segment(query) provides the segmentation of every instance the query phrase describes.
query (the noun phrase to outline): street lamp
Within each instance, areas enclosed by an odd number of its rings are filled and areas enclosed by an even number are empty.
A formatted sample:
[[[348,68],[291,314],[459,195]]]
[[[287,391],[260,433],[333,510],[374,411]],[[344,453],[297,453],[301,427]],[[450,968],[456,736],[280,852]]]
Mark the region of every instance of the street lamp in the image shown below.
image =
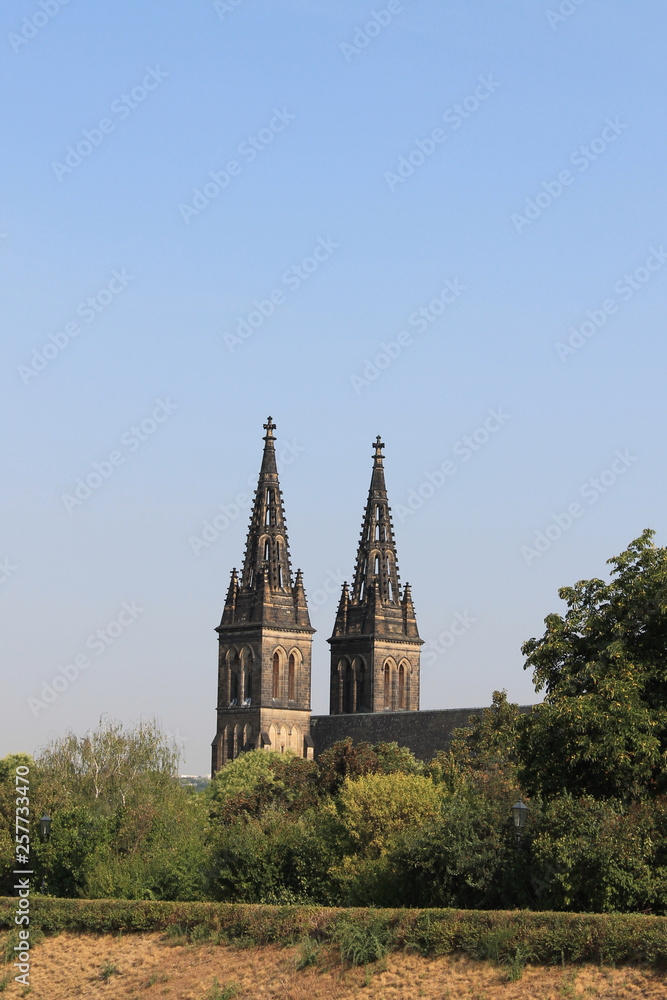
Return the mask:
[[[52,822],[51,818],[46,813],[40,820],[40,836],[42,841],[45,842],[49,840]]]
[[[50,836],[52,821],[48,814],[44,814],[39,822],[40,828],[40,838],[42,842],[48,842]],[[41,887],[41,891],[43,895],[46,889],[45,876],[46,875],[42,874]]]
[[[528,807],[521,798],[520,798],[511,809],[513,819],[517,845],[519,844],[525,827],[529,811]]]

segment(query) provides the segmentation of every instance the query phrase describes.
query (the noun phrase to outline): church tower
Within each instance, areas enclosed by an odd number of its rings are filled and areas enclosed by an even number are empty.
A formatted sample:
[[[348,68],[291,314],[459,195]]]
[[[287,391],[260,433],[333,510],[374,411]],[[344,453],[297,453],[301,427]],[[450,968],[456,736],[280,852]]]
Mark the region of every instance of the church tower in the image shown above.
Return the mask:
[[[332,637],[328,641],[331,647],[330,714],[394,711],[415,711],[419,710],[420,648],[422,641],[419,637],[409,584],[400,587],[396,549],[385,483],[382,450],[384,446],[379,436],[375,443],[374,465],[358,550],[352,590],[344,583]]]
[[[313,744],[310,733],[311,648],[313,636],[300,569],[292,579],[285,518],[276,462],[274,425],[270,416],[265,424],[264,451],[247,539],[241,579],[233,569],[221,622],[217,629],[219,640],[217,730],[212,745],[212,774],[247,749],[264,748],[283,752],[289,748],[301,756],[313,758]]]

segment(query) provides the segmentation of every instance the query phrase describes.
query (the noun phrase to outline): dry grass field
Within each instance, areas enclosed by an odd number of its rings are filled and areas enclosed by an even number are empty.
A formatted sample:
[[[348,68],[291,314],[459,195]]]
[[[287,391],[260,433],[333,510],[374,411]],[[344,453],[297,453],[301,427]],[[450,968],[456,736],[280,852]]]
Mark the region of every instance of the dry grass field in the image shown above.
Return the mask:
[[[504,969],[463,957],[427,959],[411,954],[394,954],[375,967],[342,970],[338,961],[321,954],[317,965],[296,970],[299,948],[255,947],[240,950],[225,946],[173,944],[162,934],[106,936],[64,934],[46,939],[33,951],[30,992],[13,981],[5,986],[4,997],[30,996],[31,1000],[141,1000],[300,1000],[473,1000],[547,1000],[603,998],[611,1000],[664,1000],[667,996],[667,974],[639,968],[608,969],[589,965],[572,967],[526,967],[519,981],[510,982]],[[10,967],[0,967],[0,983]]]

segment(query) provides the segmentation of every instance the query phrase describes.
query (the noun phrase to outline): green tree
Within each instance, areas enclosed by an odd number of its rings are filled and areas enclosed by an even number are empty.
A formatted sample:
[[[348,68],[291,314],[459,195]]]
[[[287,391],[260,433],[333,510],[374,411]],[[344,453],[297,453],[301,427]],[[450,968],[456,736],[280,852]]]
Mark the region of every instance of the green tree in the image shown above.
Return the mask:
[[[472,774],[453,794],[445,796],[436,815],[407,829],[389,844],[380,883],[382,894],[377,900],[386,906],[455,907],[476,909],[503,908],[529,905],[531,895],[524,850],[517,850],[509,812],[518,795],[518,788],[496,768]]]
[[[104,717],[97,728],[80,737],[70,732],[45,747],[31,768],[31,806],[34,814],[31,853],[39,873],[45,874],[47,893],[65,896],[165,899],[204,899],[205,885],[207,808],[203,797],[182,787],[177,777],[179,752],[153,719],[128,727]],[[40,843],[35,820],[46,810],[53,822],[49,843]]]
[[[584,580],[558,591],[567,606],[566,615],[552,614],[545,619],[547,628],[542,639],[532,638],[521,647],[527,658],[525,668],[533,667],[535,689],[545,692],[545,701],[520,722],[520,776],[526,788],[550,796],[566,793],[626,799],[659,792],[667,789],[667,549],[654,546],[652,531],[647,530],[620,555],[610,559],[612,580],[607,583],[599,579]]]
[[[120,805],[125,805],[128,797],[136,793],[137,786],[147,780],[153,789],[166,788],[176,778],[179,759],[179,751],[162,731],[158,722],[152,719],[142,721],[125,729],[122,724],[105,716],[101,718],[98,727],[81,737],[69,732],[64,736],[51,742],[41,753],[37,761],[43,784],[43,794],[51,800],[48,804],[53,811],[67,805],[97,802],[111,810]]]
[[[609,799],[597,801],[588,796],[575,799],[571,795],[550,799],[542,808],[533,811],[530,820],[530,871],[537,896],[536,903],[539,908],[580,912],[649,912],[664,914],[667,907],[667,800],[663,795],[656,799],[625,803]]]
[[[480,715],[471,715],[466,726],[454,730],[450,746],[450,751],[456,764],[461,771],[481,771],[492,767],[504,769],[508,774],[514,774],[518,761],[518,750],[519,720],[521,716],[518,705],[507,702],[507,692],[503,691],[493,691],[491,706],[483,709]]]
[[[259,816],[266,808],[278,806],[294,813],[302,812],[315,805],[318,799],[317,777],[318,773],[316,763],[298,757],[291,752],[279,754],[258,749],[243,754],[216,773],[205,792],[209,806],[212,823],[228,823],[242,815]]]

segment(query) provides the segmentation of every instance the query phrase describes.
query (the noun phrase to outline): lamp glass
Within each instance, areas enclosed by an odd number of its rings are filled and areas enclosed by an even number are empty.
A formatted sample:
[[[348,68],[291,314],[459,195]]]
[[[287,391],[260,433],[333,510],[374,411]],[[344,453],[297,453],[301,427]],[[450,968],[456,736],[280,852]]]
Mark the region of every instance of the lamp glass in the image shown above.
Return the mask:
[[[40,833],[43,839],[48,839],[50,832],[52,821],[50,817],[46,813],[40,820]]]
[[[515,827],[517,831],[523,830],[526,824],[528,812],[528,808],[522,800],[519,800],[512,808],[512,813]]]

